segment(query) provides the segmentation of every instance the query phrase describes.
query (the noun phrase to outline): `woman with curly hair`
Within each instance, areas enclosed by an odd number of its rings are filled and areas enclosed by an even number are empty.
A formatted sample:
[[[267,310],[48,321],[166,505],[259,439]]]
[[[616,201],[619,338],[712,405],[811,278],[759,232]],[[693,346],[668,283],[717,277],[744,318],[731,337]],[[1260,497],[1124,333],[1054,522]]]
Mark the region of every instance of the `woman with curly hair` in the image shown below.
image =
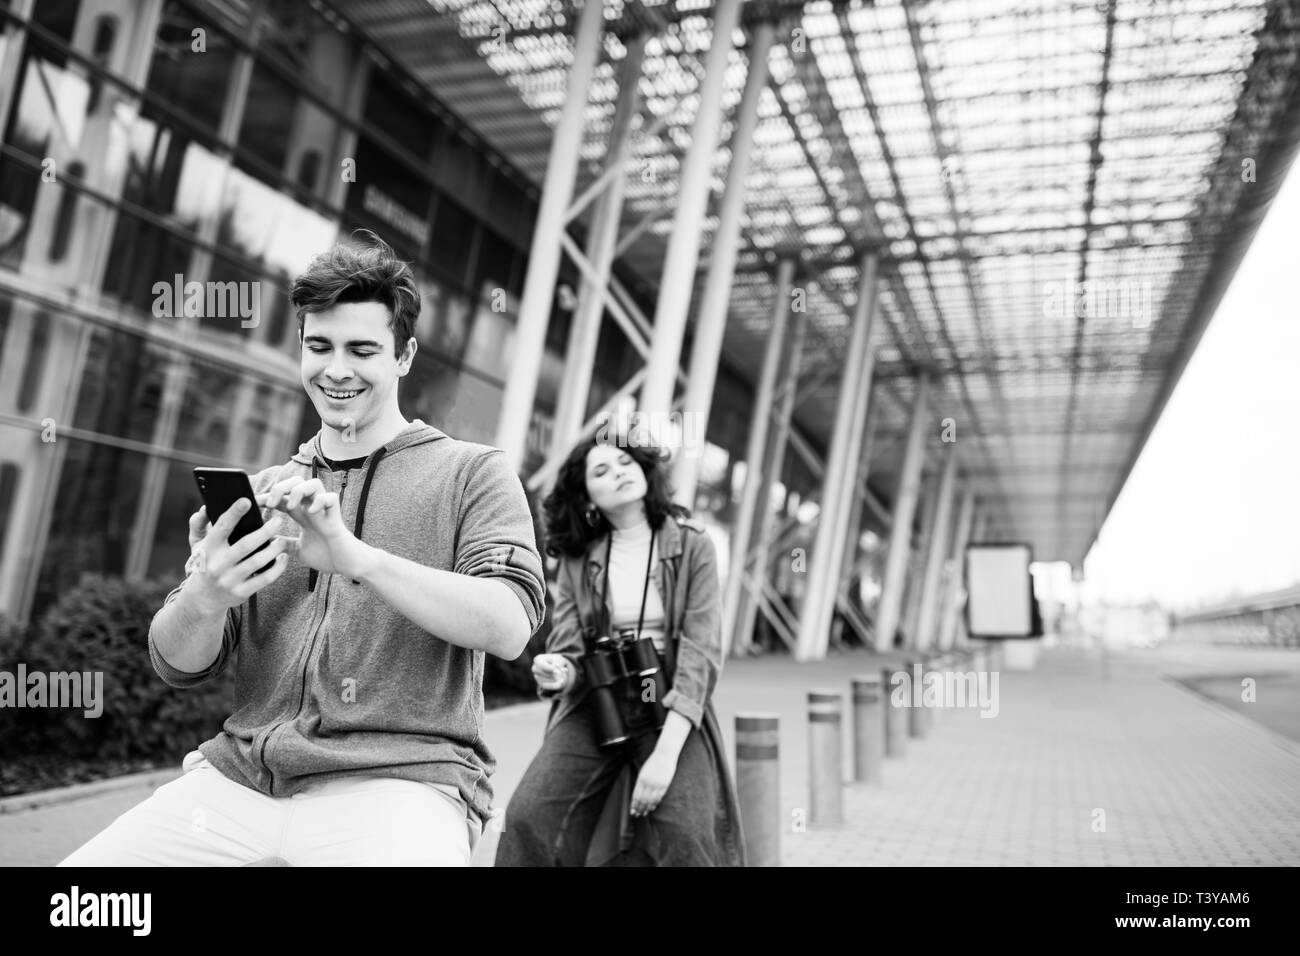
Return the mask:
[[[570,452],[544,505],[548,554],[559,559],[553,623],[545,652],[532,661],[540,695],[554,698],[545,740],[510,800],[496,858],[496,865],[745,865],[739,814],[711,697],[721,665],[719,589],[715,549],[708,536],[671,497],[662,449],[621,437],[617,441],[587,438]],[[626,642],[649,639],[657,653],[663,683],[637,675],[612,686],[613,696],[594,694],[588,669],[597,638],[616,635]],[[616,706],[625,731],[617,742],[597,708]]]

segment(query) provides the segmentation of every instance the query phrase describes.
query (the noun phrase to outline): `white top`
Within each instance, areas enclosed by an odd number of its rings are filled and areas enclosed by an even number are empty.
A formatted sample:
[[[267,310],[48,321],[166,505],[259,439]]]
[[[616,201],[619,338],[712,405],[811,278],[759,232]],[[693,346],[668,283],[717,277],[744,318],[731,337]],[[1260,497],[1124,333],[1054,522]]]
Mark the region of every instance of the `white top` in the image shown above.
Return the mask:
[[[642,594],[645,589],[645,608],[641,631],[642,637],[651,637],[660,653],[664,648],[664,608],[653,578],[656,566],[650,565],[652,577],[646,589],[647,559],[653,536],[649,523],[643,520],[638,526],[624,530],[613,529],[608,574],[609,597],[612,605],[612,623],[615,634],[623,629],[635,633],[641,608]]]

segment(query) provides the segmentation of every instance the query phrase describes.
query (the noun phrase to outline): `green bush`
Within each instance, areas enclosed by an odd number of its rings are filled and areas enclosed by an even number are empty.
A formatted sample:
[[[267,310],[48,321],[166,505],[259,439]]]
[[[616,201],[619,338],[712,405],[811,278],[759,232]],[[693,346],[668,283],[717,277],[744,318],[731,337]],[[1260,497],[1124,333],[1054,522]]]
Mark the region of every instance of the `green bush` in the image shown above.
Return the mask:
[[[134,583],[117,578],[87,575],[54,604],[31,630],[17,660],[5,661],[6,669],[13,670],[21,659],[29,672],[102,672],[102,713],[97,718],[86,718],[82,708],[17,709],[8,729],[7,752],[111,760],[139,758],[175,760],[218,731],[230,712],[233,695],[233,672],[190,691],[170,688],[153,672],[147,644],[149,624],[174,582],[150,581]]]

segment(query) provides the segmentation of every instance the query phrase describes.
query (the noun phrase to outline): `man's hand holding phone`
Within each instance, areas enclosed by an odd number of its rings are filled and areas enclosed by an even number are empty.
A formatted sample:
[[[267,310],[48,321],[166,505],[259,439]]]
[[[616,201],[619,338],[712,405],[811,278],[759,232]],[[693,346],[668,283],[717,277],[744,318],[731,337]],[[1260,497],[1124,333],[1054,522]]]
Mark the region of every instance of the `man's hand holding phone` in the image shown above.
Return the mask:
[[[231,544],[228,539],[239,520],[255,503],[243,497],[210,524],[205,507],[191,515],[189,522],[192,573],[186,587],[197,611],[208,616],[224,615],[227,609],[241,604],[250,596],[279,578],[287,566],[287,551],[292,541],[276,534],[275,522],[269,522]],[[271,566],[259,573],[269,562]]]

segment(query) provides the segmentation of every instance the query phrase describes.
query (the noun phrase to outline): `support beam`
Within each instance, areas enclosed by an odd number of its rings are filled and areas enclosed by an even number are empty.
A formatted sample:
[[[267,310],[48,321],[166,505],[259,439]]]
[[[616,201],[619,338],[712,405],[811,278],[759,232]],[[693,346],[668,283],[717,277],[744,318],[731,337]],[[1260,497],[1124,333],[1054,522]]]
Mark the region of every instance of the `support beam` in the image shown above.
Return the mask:
[[[746,195],[747,178],[758,116],[759,99],[768,77],[767,56],[773,41],[774,25],[766,21],[755,26],[749,50],[749,65],[745,88],[734,118],[734,131],[730,145],[731,159],[711,251],[711,261],[696,321],[683,410],[686,415],[700,418],[698,427],[686,430],[703,436],[707,427],[726,327]],[[702,450],[680,449],[675,458],[673,480],[677,501],[693,509]],[[765,505],[766,499],[760,496],[760,504]]]
[[[691,143],[681,169],[673,229],[666,249],[654,321],[654,334],[646,381],[641,394],[641,411],[652,415],[668,413],[671,409],[684,334],[703,232],[701,225],[704,221],[709,194],[712,161],[716,152],[723,115],[722,101],[726,68],[732,48],[732,34],[738,21],[740,0],[719,0],[714,7],[711,44],[707,56],[705,77],[699,91],[699,104],[691,134]]]
[[[949,556],[950,531],[958,455],[955,443],[945,443],[942,468],[937,490],[937,506],[926,559],[915,637],[916,647],[922,650],[934,648],[938,643],[935,631],[939,614],[939,600],[942,571]]]
[[[918,379],[912,410],[907,443],[896,495],[880,605],[876,623],[876,646],[881,651],[892,649],[901,611],[914,515],[918,496],[924,455],[930,384],[928,375],[923,375]]]
[[[594,273],[591,277],[583,276],[568,341],[564,370],[557,402],[551,449],[552,453],[570,447],[581,429],[588,400],[596,351],[604,313],[605,289],[610,275],[622,212],[626,174],[624,156],[631,138],[632,123],[639,107],[639,83],[646,40],[643,34],[628,40],[627,52],[619,71],[619,91],[607,147],[612,169],[607,188],[601,195],[594,213],[586,251]]]
[[[572,197],[582,141],[585,109],[598,56],[603,22],[603,4],[584,2],[576,30],[573,64],[569,72],[565,103],[552,142],[535,229],[532,237],[528,269],[520,306],[508,377],[496,434],[496,445],[505,451],[507,459],[516,470],[522,466],[560,262],[561,238],[565,230],[565,216]]]
[[[778,265],[774,291],[772,325],[755,398],[755,414],[752,422],[746,450],[746,473],[741,502],[737,510],[731,545],[731,554],[722,607],[723,656],[729,652],[737,623],[745,565],[757,510],[763,459],[771,415],[771,402],[780,356],[783,348],[789,311],[789,292],[795,270],[795,260],[786,257]]]
[[[783,472],[796,390],[785,388],[775,415],[774,432],[765,452],[761,485],[757,498],[758,547],[750,555],[755,566],[754,574],[761,581],[766,581],[775,537],[776,515],[770,506],[772,489]],[[781,376],[782,382],[788,384],[797,377],[807,325],[807,312],[802,310],[793,314],[789,346],[785,348]],[[738,613],[739,627],[734,638],[734,646],[738,655],[747,652],[751,645],[758,604],[751,589],[742,591]]]
[[[862,450],[856,478],[850,498],[848,516],[845,524],[844,547],[841,562],[842,568],[840,594],[853,610],[853,614],[846,613],[845,617],[851,617],[866,642],[868,632],[862,628],[862,617],[846,585],[850,581],[857,562],[861,536],[862,514],[867,497],[861,490],[866,484],[875,447],[875,437],[880,418],[878,403],[869,403]]]
[[[877,322],[878,256],[868,252],[860,263],[861,275],[844,372],[825,473],[821,508],[814,540],[805,599],[800,609],[800,632],[797,656],[800,660],[820,660],[826,653],[835,598],[838,593],[847,513],[860,458],[874,363],[877,336],[873,334]]]
[[[954,540],[949,559],[949,570],[942,603],[942,613],[938,635],[938,649],[947,650],[954,646],[959,609],[958,604],[959,596],[964,583],[966,546],[969,542],[973,524],[975,499],[973,487],[968,486],[963,493],[955,529]]]
[[[925,465],[923,461],[923,479],[919,502],[921,510],[918,534],[909,553],[907,578],[901,622],[901,629],[905,647],[919,649],[916,639],[917,627],[926,560],[932,538],[938,499],[938,489],[940,474],[936,471],[928,476],[924,476]]]

